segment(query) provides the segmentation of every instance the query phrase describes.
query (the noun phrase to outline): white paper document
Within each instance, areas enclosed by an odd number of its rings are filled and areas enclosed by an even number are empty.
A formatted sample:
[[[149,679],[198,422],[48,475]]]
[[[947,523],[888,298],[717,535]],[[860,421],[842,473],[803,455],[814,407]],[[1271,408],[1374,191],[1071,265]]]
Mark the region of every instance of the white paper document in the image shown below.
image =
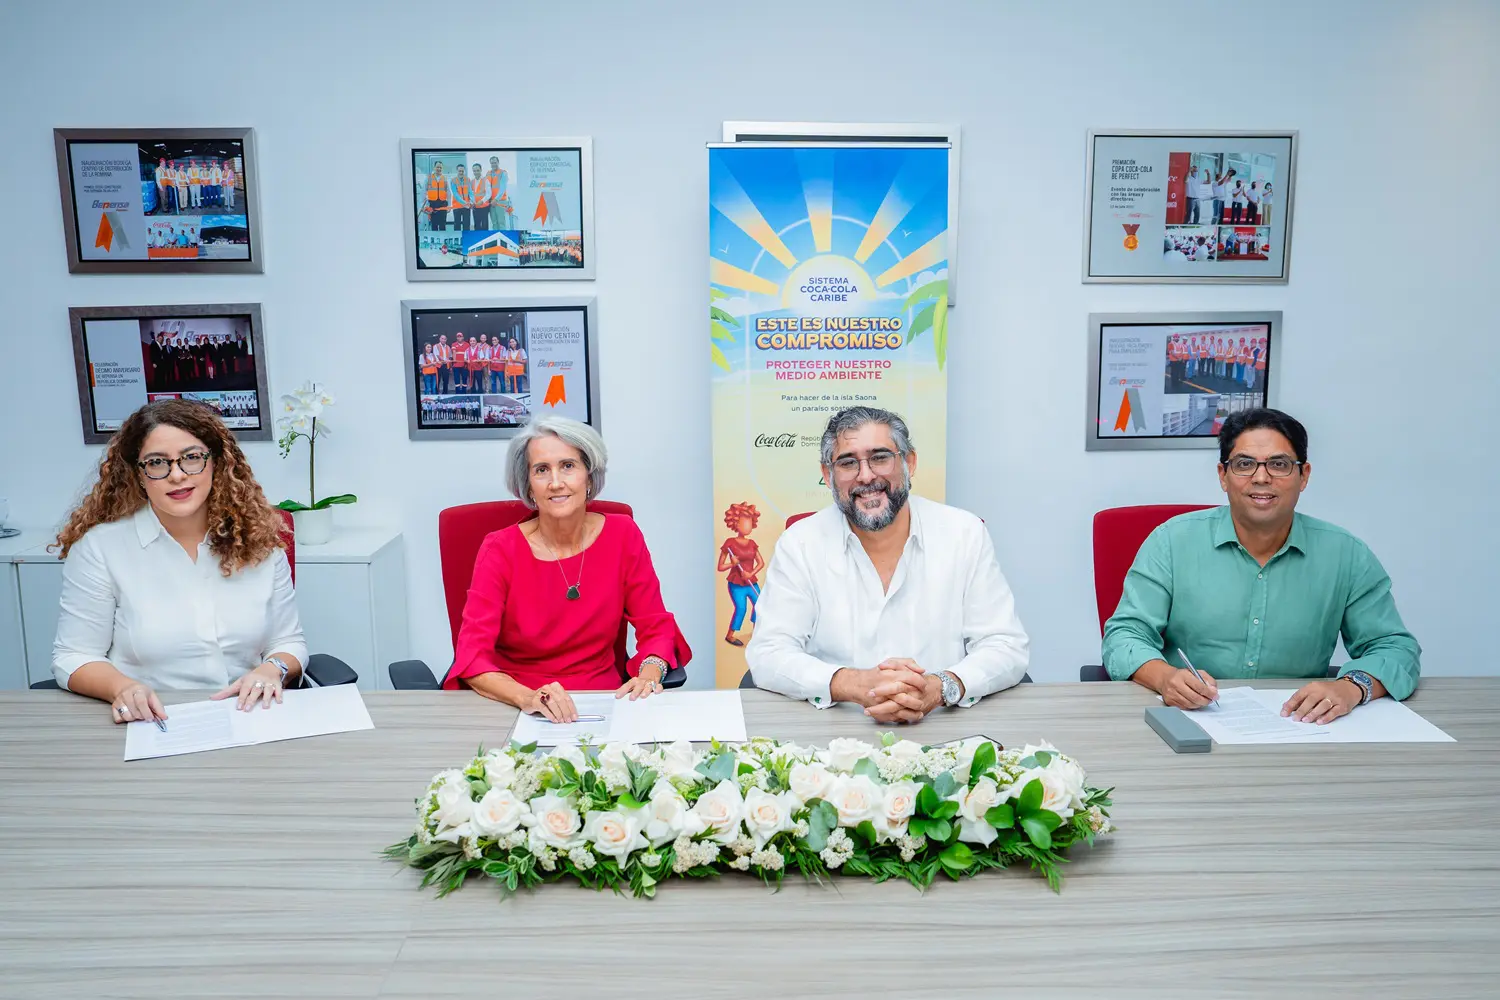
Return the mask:
[[[511,739],[522,744],[534,743],[547,747],[577,745],[581,736],[589,736],[595,743],[668,743],[680,740],[703,742],[715,739],[725,742],[742,742],[747,738],[741,700],[737,690],[725,691],[669,691],[640,700],[616,699],[612,693],[571,694],[579,716],[603,716],[603,721],[584,721],[568,724],[555,724],[538,715],[521,714],[512,730]]]
[[[126,725],[125,761],[176,755],[375,728],[357,688],[351,684],[322,688],[295,689],[284,691],[284,702],[269,709],[257,708],[247,712],[238,711],[235,698],[167,705],[166,732],[159,730],[154,722],[132,722]]]
[[[1219,690],[1218,705],[1187,712],[1187,716],[1200,726],[1216,743],[1227,745],[1283,743],[1361,743],[1454,742],[1452,738],[1405,705],[1390,698],[1377,699],[1326,725],[1296,722],[1281,716],[1281,707],[1297,689],[1271,690],[1240,687]]]

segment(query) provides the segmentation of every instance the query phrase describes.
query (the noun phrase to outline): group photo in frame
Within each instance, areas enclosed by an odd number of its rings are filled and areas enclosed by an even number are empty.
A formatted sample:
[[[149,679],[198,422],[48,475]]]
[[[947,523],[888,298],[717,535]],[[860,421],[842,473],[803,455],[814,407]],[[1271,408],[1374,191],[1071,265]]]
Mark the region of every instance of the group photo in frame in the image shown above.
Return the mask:
[[[1263,132],[1111,130],[1088,133],[1083,276],[1084,282],[1214,283],[1286,283],[1288,275],[1297,146],[1297,132]]]
[[[1283,317],[1280,311],[1253,312],[1141,313],[1105,313],[1089,315],[1089,380],[1085,445],[1088,451],[1216,448],[1219,428],[1231,413],[1274,405],[1275,357]]]
[[[531,297],[501,300],[405,300],[401,303],[408,426],[410,439],[511,438],[532,415],[556,413],[600,428],[596,299],[587,296]]]
[[[592,145],[589,137],[468,139],[422,139],[401,141],[406,269],[408,280],[591,279],[595,276],[592,251],[593,221]]]
[[[260,305],[253,303],[238,304],[75,307],[69,309],[82,428],[86,444],[105,444],[131,413],[148,402],[172,398],[192,400],[213,409],[240,441],[272,441],[272,421]]]
[[[254,132],[251,128],[184,129],[110,129],[54,128],[54,140],[69,270],[75,273],[263,273]]]

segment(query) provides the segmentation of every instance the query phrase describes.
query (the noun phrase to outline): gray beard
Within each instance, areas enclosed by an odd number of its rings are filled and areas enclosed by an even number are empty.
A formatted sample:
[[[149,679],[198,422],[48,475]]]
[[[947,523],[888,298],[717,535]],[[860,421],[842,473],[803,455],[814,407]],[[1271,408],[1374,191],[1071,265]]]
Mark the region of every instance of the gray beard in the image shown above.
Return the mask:
[[[898,487],[887,481],[878,481],[862,487],[851,487],[847,496],[841,496],[836,486],[830,485],[836,505],[853,525],[864,531],[875,532],[890,526],[906,504],[910,491],[910,482],[903,469],[902,482]],[[855,502],[857,496],[883,492],[888,498],[887,508],[879,515],[872,515],[858,508]]]

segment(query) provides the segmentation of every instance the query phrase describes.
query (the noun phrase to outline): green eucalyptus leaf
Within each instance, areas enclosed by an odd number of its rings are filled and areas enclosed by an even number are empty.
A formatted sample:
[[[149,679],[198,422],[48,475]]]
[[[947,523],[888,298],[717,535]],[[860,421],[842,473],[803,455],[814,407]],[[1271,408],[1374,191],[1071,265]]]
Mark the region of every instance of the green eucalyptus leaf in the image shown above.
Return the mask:
[[[951,819],[959,813],[960,809],[960,802],[951,799],[942,801],[937,808],[932,813],[932,818],[940,820]]]
[[[1024,815],[1020,820],[1021,827],[1034,846],[1043,849],[1050,849],[1052,845],[1051,830],[1043,820],[1037,815]]]
[[[882,784],[886,783],[874,761],[869,758],[862,758],[854,764],[853,775],[864,775],[870,778],[877,784]]]
[[[958,788],[958,782],[951,772],[946,771],[936,776],[933,783],[934,790],[939,798],[946,798],[953,794]]]
[[[926,816],[932,816],[939,807],[942,801],[931,784],[924,784],[919,791],[916,805],[919,812]]]
[[[951,870],[964,870],[972,866],[975,862],[975,856],[973,850],[965,843],[954,843],[945,848],[939,856],[939,860],[944,867]]]
[[[950,821],[946,819],[937,819],[929,821],[926,825],[926,834],[929,839],[943,842],[947,841],[953,833],[953,827]]]
[[[1044,791],[1040,779],[1033,778],[1023,789],[1016,802],[1016,810],[1018,814],[1024,817],[1035,813],[1040,807],[1044,797]]]
[[[1005,830],[1011,828],[1015,825],[1015,812],[1013,806],[1009,803],[1003,803],[993,807],[986,812],[985,818],[987,822],[998,830]]]

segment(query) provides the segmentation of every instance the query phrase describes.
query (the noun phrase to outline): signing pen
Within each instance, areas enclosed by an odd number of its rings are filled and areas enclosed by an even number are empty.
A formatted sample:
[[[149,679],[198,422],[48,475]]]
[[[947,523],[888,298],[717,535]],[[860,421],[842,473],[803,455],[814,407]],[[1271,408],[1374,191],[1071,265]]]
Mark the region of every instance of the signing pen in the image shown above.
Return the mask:
[[[1206,686],[1208,686],[1208,681],[1190,662],[1185,652],[1179,648],[1179,654],[1187,668],[1191,671],[1198,680]],[[1211,699],[1211,703],[1218,708],[1218,703],[1216,699]]]
[[[587,722],[601,722],[605,721],[605,716],[601,715],[580,715],[573,721],[578,723]],[[552,724],[573,724],[571,723],[561,723],[545,718],[542,720]]]

